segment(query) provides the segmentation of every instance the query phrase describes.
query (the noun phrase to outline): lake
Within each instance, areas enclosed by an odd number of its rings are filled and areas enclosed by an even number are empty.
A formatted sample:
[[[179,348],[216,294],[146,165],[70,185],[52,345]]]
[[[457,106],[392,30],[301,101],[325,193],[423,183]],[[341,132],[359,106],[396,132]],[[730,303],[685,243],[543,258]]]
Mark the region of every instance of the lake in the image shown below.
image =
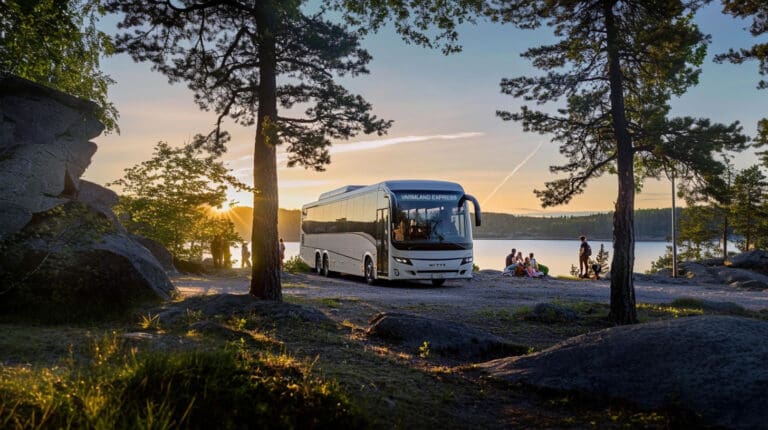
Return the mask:
[[[503,270],[503,264],[506,256],[513,247],[522,252],[526,256],[533,251],[538,262],[549,266],[551,275],[570,275],[571,264],[578,266],[578,258],[579,240],[474,240],[474,262],[482,269],[488,269]],[[666,252],[666,247],[672,243],[661,241],[636,242],[634,271],[642,273],[650,269],[652,262],[656,260]],[[602,243],[609,254],[609,263],[613,253],[612,243],[608,241],[589,241],[592,251],[592,259],[596,256]],[[299,253],[299,242],[286,242],[286,260]],[[232,248],[233,258],[238,259],[240,254],[239,248]]]

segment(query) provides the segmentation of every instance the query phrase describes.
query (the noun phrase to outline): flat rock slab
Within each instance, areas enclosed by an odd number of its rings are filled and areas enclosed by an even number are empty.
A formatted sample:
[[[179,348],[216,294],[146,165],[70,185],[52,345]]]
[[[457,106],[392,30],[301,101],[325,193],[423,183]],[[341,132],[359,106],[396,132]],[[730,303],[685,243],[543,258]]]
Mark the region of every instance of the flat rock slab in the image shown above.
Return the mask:
[[[368,336],[392,342],[414,349],[421,347],[426,341],[430,351],[445,355],[454,355],[464,357],[488,356],[494,354],[520,354],[525,352],[523,347],[511,344],[496,336],[457,322],[447,321],[400,313],[380,313],[371,320],[371,324],[367,331]]]
[[[584,393],[588,395],[625,400],[649,408],[679,407],[698,413],[707,423],[732,428],[765,428],[768,419],[768,322],[729,316],[703,316],[682,318],[645,324],[612,328],[572,338],[539,353],[521,357],[509,357],[480,364],[494,377],[513,382],[521,382],[538,387]]]

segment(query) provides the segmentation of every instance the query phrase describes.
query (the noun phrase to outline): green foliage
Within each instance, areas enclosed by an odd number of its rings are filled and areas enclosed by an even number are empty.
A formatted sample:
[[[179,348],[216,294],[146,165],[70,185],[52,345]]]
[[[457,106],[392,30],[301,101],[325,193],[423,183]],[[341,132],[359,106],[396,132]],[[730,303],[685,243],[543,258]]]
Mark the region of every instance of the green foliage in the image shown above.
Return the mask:
[[[220,155],[191,145],[174,148],[164,142],[158,142],[150,159],[125,170],[124,177],[109,184],[121,187],[123,193],[114,209],[130,232],[156,240],[165,246],[178,259],[200,260],[203,252],[215,237],[223,237],[226,242],[231,244],[242,240],[235,231],[233,223],[227,219],[216,217],[211,207],[220,207],[226,202],[226,192],[228,185],[238,189],[251,189],[233,176],[219,159]]]
[[[749,31],[754,38],[768,33],[768,25],[766,25],[766,18],[768,15],[768,4],[762,0],[722,0],[723,8],[723,12],[738,18],[744,19],[753,18]],[[720,54],[715,57],[717,62],[729,61],[736,64],[740,64],[746,61],[755,60],[759,61],[759,73],[762,75],[768,75],[768,42],[757,43],[749,48],[743,48],[737,51],[732,48],[725,54]],[[768,81],[762,80],[758,84],[758,88],[763,89],[768,88]]]
[[[100,107],[100,118],[108,131],[119,131],[117,123],[118,115],[117,110],[107,97],[108,87],[115,82],[100,70],[99,65],[101,55],[111,55],[114,50],[109,37],[97,29],[97,22],[102,13],[99,0],[5,0],[0,3],[0,72],[11,73],[41,84],[96,102]]]
[[[467,22],[475,23],[476,17],[488,12],[486,2],[482,0],[412,0],[408,1],[398,0],[334,0],[330,2],[336,10],[342,11],[347,22],[358,27],[363,34],[373,31],[377,31],[390,22],[406,43],[411,43],[431,48],[440,47],[445,54],[460,52],[458,26]]]
[[[475,272],[479,272],[481,270],[479,266],[477,264],[473,263],[473,266],[472,271]]]
[[[609,252],[604,249],[604,244],[601,244],[598,252],[595,258],[595,263],[600,265],[601,269],[601,275],[606,276],[604,275],[610,272],[609,257]]]
[[[759,37],[768,34],[768,4],[763,0],[722,0],[723,12],[738,18],[743,19],[753,18],[749,31],[753,37]],[[737,51],[732,48],[726,53],[716,55],[715,62],[729,61],[735,64],[740,64],[746,61],[757,60],[759,65],[758,71],[761,76],[768,75],[768,42],[759,42],[748,48],[742,48]],[[760,147],[768,145],[768,118],[762,118],[757,125],[757,135],[755,139],[755,146]],[[757,152],[764,165],[768,166],[768,151]],[[768,89],[768,81],[762,78],[756,86],[760,89]]]
[[[765,247],[768,243],[766,236],[768,232],[767,210],[768,204],[768,183],[758,166],[752,166],[739,173],[734,180],[731,210],[731,216],[734,232],[744,237],[741,247],[741,251],[746,251],[754,247]]]
[[[352,428],[364,426],[360,416],[350,408],[348,399],[343,395],[337,385],[314,377],[304,368],[286,360],[282,362],[254,357],[237,351],[154,353],[120,360],[115,352],[120,345],[112,341],[93,353],[96,359],[91,367],[48,370],[6,367],[0,370],[0,428],[85,428],[104,429],[159,428]]]
[[[578,277],[580,273],[579,274],[579,269],[576,265],[572,264],[570,270],[570,275],[574,277]]]
[[[284,262],[283,266],[283,270],[290,273],[304,273],[309,272],[313,269],[303,261],[300,256],[296,255]]]
[[[694,261],[706,258],[713,258],[719,253],[718,240],[722,237],[723,222],[729,214],[719,205],[712,204],[708,205],[695,205],[682,209],[678,229],[678,252],[682,260],[689,260]]]

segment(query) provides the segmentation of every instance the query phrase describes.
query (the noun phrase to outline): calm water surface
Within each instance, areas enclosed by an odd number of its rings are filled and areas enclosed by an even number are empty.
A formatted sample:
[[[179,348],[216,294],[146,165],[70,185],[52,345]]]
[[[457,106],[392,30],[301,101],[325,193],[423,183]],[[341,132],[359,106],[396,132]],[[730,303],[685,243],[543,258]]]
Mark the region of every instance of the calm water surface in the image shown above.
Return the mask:
[[[579,240],[474,240],[474,262],[482,269],[488,269],[503,270],[504,259],[513,247],[523,252],[526,257],[532,251],[535,255],[537,261],[548,266],[552,275],[569,275],[571,265],[578,267],[578,260]],[[656,260],[665,253],[669,242],[657,241],[659,242],[636,242],[634,272],[644,272],[651,268],[651,262]],[[594,258],[597,254],[602,243],[609,254],[609,259],[613,256],[612,243],[608,241],[589,241]],[[299,254],[299,242],[286,242],[286,259]],[[239,258],[239,249],[233,249],[233,258]]]

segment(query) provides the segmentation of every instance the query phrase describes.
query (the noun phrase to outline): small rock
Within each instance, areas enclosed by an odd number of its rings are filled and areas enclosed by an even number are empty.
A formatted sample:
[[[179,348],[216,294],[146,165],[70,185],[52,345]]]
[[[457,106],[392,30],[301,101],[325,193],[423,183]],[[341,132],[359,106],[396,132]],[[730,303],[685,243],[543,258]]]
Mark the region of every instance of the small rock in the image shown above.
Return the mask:
[[[572,322],[578,319],[577,313],[571,309],[549,303],[538,303],[529,314],[525,316],[525,320],[547,323],[563,323]]]
[[[466,357],[487,356],[493,354],[521,354],[527,352],[526,348],[511,344],[496,336],[457,322],[439,320],[419,316],[397,313],[380,313],[372,319],[371,324],[367,331],[368,336],[398,343],[414,351],[427,342],[429,351],[443,355],[452,355]]]

